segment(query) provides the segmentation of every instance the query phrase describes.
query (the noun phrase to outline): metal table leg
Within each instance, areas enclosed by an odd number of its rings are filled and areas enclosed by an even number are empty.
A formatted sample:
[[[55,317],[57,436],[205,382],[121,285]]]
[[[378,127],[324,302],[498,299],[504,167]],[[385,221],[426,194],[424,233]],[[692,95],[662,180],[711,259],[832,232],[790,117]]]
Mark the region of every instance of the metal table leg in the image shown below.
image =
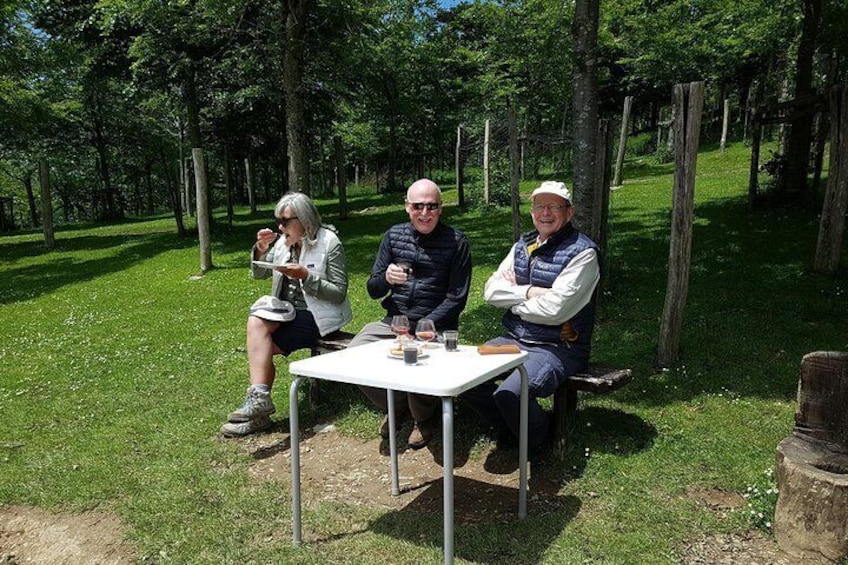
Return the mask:
[[[296,377],[290,387],[290,405],[289,409],[290,425],[290,444],[292,487],[292,519],[293,541],[295,545],[300,545],[302,540],[301,525],[301,491],[299,445],[299,434],[298,401],[297,394],[299,386],[305,377]]]
[[[446,565],[453,565],[454,555],[454,457],[453,442],[454,438],[453,429],[453,397],[442,397],[442,403],[443,431],[442,435],[443,449],[443,515],[444,525],[443,529],[444,543],[444,561]]]
[[[519,445],[519,505],[518,514],[520,519],[526,518],[527,514],[527,463],[528,441],[528,383],[526,370],[523,365],[519,365],[518,368],[521,378],[520,401],[520,422]]]
[[[396,429],[395,401],[393,391],[387,389],[387,403],[389,430],[390,458],[391,480],[391,493],[394,497],[399,495],[398,458],[397,448]]]

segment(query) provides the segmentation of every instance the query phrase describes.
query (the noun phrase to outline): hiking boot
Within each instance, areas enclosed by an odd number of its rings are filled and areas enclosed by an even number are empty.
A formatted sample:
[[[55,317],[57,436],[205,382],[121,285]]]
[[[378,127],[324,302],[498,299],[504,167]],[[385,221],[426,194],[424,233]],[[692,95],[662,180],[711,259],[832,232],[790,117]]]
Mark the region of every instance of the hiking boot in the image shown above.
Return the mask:
[[[431,419],[421,422],[416,421],[407,441],[410,448],[415,449],[420,449],[426,446],[435,434],[437,430],[435,418],[429,418]]]
[[[260,417],[267,417],[275,412],[275,407],[271,399],[270,393],[264,393],[250,388],[242,405],[237,409],[229,414],[228,418],[228,422],[237,423],[247,422]]]
[[[241,437],[268,429],[272,426],[272,422],[268,416],[261,416],[245,422],[228,422],[223,425],[220,430],[220,434],[225,438]]]

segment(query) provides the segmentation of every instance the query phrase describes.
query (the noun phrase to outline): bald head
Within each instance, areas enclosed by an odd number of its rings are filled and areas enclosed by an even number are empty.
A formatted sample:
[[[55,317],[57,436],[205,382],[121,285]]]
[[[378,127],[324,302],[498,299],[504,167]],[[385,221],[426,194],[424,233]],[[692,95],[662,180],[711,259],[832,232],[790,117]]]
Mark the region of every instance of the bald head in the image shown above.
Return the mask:
[[[436,183],[429,179],[423,178],[425,179],[419,179],[409,186],[406,197],[407,201],[412,202],[416,202],[418,197],[423,196],[432,197],[430,196],[435,196],[437,202],[441,202],[441,191],[439,187]]]
[[[406,209],[415,230],[422,234],[428,234],[436,228],[442,212],[441,203],[441,191],[437,184],[428,179],[421,179],[414,182],[408,189],[406,199]]]

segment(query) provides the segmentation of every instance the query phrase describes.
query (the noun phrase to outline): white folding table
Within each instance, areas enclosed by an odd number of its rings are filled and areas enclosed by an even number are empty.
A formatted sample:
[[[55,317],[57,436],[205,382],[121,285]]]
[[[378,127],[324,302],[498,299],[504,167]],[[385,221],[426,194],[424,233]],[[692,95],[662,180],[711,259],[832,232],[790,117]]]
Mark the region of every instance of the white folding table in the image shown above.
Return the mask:
[[[298,403],[298,387],[306,377],[388,389],[390,443],[391,487],[393,495],[399,495],[398,463],[393,390],[436,396],[442,399],[443,441],[444,555],[445,564],[452,564],[454,555],[453,414],[453,398],[470,389],[502,373],[517,368],[521,376],[520,426],[519,449],[519,490],[518,513],[520,518],[526,517],[527,482],[527,377],[523,364],[527,357],[527,353],[480,355],[474,346],[461,346],[457,352],[447,352],[441,345],[424,350],[428,355],[420,359],[417,365],[406,365],[403,361],[388,354],[392,341],[382,340],[377,342],[317,356],[291,363],[288,370],[295,378],[290,387],[290,412],[293,536],[294,544],[301,544],[301,510]]]

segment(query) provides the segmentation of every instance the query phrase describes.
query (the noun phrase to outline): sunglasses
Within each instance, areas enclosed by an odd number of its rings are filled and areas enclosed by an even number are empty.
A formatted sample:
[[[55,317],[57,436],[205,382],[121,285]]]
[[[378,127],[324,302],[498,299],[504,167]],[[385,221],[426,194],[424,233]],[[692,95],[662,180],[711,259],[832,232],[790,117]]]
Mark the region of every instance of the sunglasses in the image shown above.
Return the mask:
[[[276,219],[280,226],[284,228],[288,227],[288,225],[294,220],[295,220],[299,219],[295,216],[287,218],[285,218],[277,217]]]
[[[418,211],[422,211],[426,208],[427,210],[432,212],[437,210],[441,207],[441,203],[430,203],[412,202],[407,203],[412,207],[413,210]]]

